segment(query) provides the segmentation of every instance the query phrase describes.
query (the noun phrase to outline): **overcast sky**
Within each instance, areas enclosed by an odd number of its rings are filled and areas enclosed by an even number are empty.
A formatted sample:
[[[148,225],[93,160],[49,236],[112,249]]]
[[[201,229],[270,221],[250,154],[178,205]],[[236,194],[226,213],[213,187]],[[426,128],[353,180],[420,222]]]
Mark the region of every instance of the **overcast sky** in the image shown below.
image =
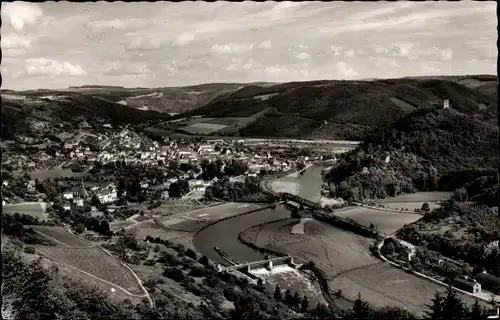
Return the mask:
[[[72,85],[94,84],[139,87],[177,86],[211,82],[295,81],[317,79],[350,79],[398,77],[413,75],[496,74],[497,40],[496,3],[492,1],[428,2],[330,2],[279,2],[208,3],[204,2],[108,3],[72,3],[68,1],[34,4],[21,2],[5,3],[1,6],[3,24],[1,30],[3,88],[17,89],[40,88],[65,88]]]

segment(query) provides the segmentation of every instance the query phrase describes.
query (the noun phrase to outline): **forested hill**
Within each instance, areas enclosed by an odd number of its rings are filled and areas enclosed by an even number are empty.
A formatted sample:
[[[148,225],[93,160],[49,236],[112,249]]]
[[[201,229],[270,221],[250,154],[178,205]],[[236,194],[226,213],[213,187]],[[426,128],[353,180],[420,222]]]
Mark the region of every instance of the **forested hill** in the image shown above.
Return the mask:
[[[343,158],[326,176],[327,180],[337,184],[337,194],[355,200],[362,200],[366,198],[382,198],[402,193],[409,193],[417,191],[448,190],[452,191],[482,176],[496,175],[498,163],[498,130],[494,116],[480,112],[469,114],[452,109],[431,107],[417,110],[397,121],[392,125],[377,130],[366,136],[364,143]]]
[[[449,99],[453,109],[471,115],[476,115],[482,119],[492,118],[497,111],[498,102],[496,93],[497,77],[484,75],[478,76],[421,77],[365,81],[361,80],[346,81],[330,80],[285,83],[272,85],[247,85],[234,92],[221,95],[202,106],[178,115],[178,118],[193,116],[216,117],[248,117],[267,108],[271,111],[250,125],[239,130],[239,135],[245,136],[290,137],[359,140],[363,140],[366,134],[377,127],[391,125],[396,121],[416,110],[433,106],[443,106],[444,99]]]

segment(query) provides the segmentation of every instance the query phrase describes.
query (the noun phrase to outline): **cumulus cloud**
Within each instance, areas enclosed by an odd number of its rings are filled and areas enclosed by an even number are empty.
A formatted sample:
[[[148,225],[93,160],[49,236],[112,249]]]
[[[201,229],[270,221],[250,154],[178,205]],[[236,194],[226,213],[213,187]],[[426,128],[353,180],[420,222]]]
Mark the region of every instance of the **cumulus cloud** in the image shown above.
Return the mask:
[[[453,52],[452,50],[448,48],[444,49],[440,49],[436,47],[432,47],[428,49],[426,53],[430,56],[434,57],[442,61],[450,61],[453,57]]]
[[[369,58],[376,68],[388,68],[386,67],[392,68],[396,68],[400,67],[400,66],[395,59],[393,59],[385,57],[374,57],[372,56]]]
[[[195,34],[191,32],[185,32],[183,33],[174,39],[173,43],[177,46],[183,46],[191,42],[195,39]]]
[[[14,49],[27,48],[31,47],[31,42],[23,37],[15,34],[9,34],[1,37],[1,47],[3,50],[8,49]]]
[[[310,58],[312,56],[308,53],[306,52],[302,52],[297,55],[296,56],[297,59],[302,60],[306,60]]]
[[[231,71],[235,71],[248,70],[254,68],[254,67],[256,63],[253,58],[249,57],[251,58],[247,59],[245,63],[243,63],[244,60],[240,58],[233,58],[231,61],[232,63],[226,67],[226,70]]]
[[[128,63],[123,63],[119,61],[115,61],[110,63],[109,67],[105,70],[105,75],[115,76],[130,75],[136,75],[151,74],[153,73],[148,67],[147,63],[140,62],[138,63],[126,62]]]
[[[343,61],[339,61],[335,66],[338,75],[341,79],[345,79],[354,77],[359,76],[358,72],[357,72],[352,68],[345,62]]]
[[[339,56],[341,53],[343,48],[338,46],[332,45],[330,47],[330,51],[331,51],[334,57]]]
[[[83,76],[87,74],[83,68],[78,65],[74,65],[66,61],[60,61],[52,59],[44,58],[33,58],[26,60],[24,68],[24,73],[29,76],[45,76],[60,75],[73,77],[78,76]]]
[[[41,19],[43,15],[43,11],[38,5],[24,2],[14,2],[10,3],[4,3],[2,6],[2,16],[4,21],[8,21],[11,26],[16,30],[19,31],[23,30],[25,26],[33,25],[37,23]]]
[[[258,47],[262,49],[272,49],[272,42],[269,40],[265,41],[264,41],[259,44]]]
[[[136,38],[126,45],[126,49],[128,50],[135,51],[148,51],[157,50],[161,48],[162,46],[162,42],[160,39],[156,38],[149,38],[140,37]]]
[[[354,50],[350,49],[344,52],[344,53],[346,57],[353,57],[355,54]]]
[[[216,53],[227,54],[231,54],[236,53],[236,54],[250,51],[254,48],[254,44],[228,44],[222,45],[216,44],[211,48],[211,52]]]

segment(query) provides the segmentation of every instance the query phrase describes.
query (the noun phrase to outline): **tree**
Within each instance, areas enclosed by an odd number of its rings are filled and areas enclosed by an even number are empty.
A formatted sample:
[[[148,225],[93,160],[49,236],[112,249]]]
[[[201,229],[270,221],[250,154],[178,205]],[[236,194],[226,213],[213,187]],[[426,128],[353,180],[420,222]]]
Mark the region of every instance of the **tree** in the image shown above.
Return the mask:
[[[464,202],[468,201],[468,195],[467,190],[463,187],[460,188],[455,190],[452,197],[458,202]]]
[[[478,300],[476,299],[474,303],[471,307],[467,317],[467,320],[486,320],[487,316],[487,315],[484,308],[480,305]]]
[[[294,294],[292,303],[294,307],[299,307],[301,302],[300,296],[298,292],[294,292],[296,293]]]
[[[307,296],[304,296],[302,300],[301,307],[301,309],[300,309],[302,313],[304,313],[308,311],[309,306],[309,302]]]
[[[279,285],[276,285],[274,295],[274,299],[277,301],[282,301],[282,296],[281,289]]]
[[[348,315],[347,319],[356,320],[366,320],[373,319],[374,316],[373,312],[367,302],[362,300],[361,295],[362,294],[358,293],[358,297],[355,301],[353,306]]]
[[[97,208],[101,207],[102,204],[101,203],[97,195],[95,194],[93,194],[91,200],[91,205]]]
[[[117,195],[118,197],[122,197],[124,195],[126,187],[126,185],[123,179],[120,179],[117,186]]]
[[[430,208],[429,203],[425,202],[425,204],[424,202],[421,208],[421,211],[428,212],[430,211]]]
[[[289,306],[293,305],[293,296],[290,290],[291,289],[287,289],[285,293],[285,301]]]
[[[169,193],[169,197],[174,198],[180,198],[182,195],[180,185],[176,182],[174,182],[170,184],[168,192]]]

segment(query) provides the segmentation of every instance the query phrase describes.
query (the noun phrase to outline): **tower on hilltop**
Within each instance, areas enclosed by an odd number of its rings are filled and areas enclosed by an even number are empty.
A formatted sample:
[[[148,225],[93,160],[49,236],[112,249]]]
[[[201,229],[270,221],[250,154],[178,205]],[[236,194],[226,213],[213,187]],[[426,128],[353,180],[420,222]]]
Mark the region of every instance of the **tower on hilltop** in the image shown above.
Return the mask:
[[[447,109],[450,108],[450,103],[449,99],[444,99],[443,108],[443,109]]]

